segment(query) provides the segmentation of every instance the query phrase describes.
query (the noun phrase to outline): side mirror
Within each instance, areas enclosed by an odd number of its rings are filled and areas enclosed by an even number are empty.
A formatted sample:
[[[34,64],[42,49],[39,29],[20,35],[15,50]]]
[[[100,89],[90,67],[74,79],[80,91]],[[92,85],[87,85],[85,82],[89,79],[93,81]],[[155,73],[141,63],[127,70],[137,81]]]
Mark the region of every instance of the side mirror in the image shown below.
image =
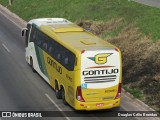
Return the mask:
[[[21,36],[23,37],[27,34],[25,33],[29,30],[27,28],[23,28],[21,32]]]

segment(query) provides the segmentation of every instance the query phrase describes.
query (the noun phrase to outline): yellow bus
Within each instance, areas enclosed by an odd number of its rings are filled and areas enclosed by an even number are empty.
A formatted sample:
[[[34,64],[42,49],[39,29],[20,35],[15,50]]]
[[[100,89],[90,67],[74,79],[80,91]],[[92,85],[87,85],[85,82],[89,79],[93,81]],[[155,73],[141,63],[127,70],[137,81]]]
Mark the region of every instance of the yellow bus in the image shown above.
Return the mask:
[[[121,106],[120,105],[121,86],[122,80],[122,59],[120,50],[115,46],[112,45],[75,24],[65,19],[61,18],[41,18],[37,19],[34,19],[28,22],[27,27],[22,30],[22,36],[25,36],[26,50],[25,57],[26,55],[26,60],[31,66],[33,71],[35,71],[47,81],[55,90],[56,97],[64,102],[64,104],[68,104],[77,110],[94,110],[107,109]]]

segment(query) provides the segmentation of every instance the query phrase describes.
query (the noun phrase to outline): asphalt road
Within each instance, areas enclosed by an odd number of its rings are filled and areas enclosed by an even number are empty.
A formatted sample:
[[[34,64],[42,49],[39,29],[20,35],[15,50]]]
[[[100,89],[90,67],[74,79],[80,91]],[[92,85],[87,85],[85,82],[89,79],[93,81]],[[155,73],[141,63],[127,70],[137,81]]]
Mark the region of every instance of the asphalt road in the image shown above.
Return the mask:
[[[132,0],[146,5],[147,5],[160,8],[160,0]]]
[[[31,69],[25,60],[25,52],[24,39],[20,36],[21,34],[21,28],[16,25],[16,21],[13,21],[13,19],[4,17],[6,16],[6,15],[0,11],[0,111],[63,111],[72,111],[72,114],[77,114],[82,117],[80,117],[74,118],[76,117],[67,117],[69,116],[54,118],[56,117],[50,118],[37,118],[37,119],[38,120],[52,120],[56,119],[61,120],[70,120],[77,119],[75,120],[89,119],[84,115],[88,114],[86,110],[86,112],[78,113],[73,110],[70,106],[67,106],[63,105],[62,101],[56,99],[54,91],[49,86],[37,73],[33,73]],[[147,111],[143,107],[135,102],[135,101],[128,97],[123,93],[121,103],[121,107],[120,111]],[[116,120],[123,120],[125,119],[134,120],[136,119],[145,120],[149,118],[141,118],[143,117],[137,118],[112,117],[108,118],[104,117],[99,117],[97,116],[102,116],[105,114],[110,114],[110,111],[114,111],[112,110],[107,110],[103,111],[99,111],[101,112],[96,111],[88,113],[92,116],[92,120],[103,120],[107,119]],[[21,118],[11,118],[13,119],[8,119],[11,120],[21,120]],[[7,120],[7,118],[0,118],[0,120]],[[22,118],[24,119],[22,120],[26,119],[28,118]],[[36,118],[32,118],[35,120]],[[30,120],[32,120],[31,117]]]

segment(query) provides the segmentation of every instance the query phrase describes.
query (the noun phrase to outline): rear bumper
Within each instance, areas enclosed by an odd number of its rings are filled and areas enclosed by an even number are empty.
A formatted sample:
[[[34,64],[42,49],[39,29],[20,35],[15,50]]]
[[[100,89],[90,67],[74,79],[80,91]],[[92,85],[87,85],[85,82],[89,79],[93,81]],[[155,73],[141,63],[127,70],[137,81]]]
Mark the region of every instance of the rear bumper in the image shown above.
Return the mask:
[[[115,107],[119,107],[120,105],[120,98],[117,99],[109,101],[95,102],[81,102],[76,100],[75,109],[78,110],[97,110],[106,109],[110,109]],[[99,105],[100,104],[102,105]]]

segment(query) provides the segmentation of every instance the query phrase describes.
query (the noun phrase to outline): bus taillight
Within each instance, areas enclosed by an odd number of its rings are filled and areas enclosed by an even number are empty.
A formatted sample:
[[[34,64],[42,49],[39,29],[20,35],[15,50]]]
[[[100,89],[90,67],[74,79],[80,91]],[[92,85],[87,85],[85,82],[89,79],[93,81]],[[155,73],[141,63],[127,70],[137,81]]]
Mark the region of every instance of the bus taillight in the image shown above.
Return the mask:
[[[121,87],[122,87],[121,83],[119,83],[118,88],[117,94],[115,98],[115,99],[120,98],[121,94]]]
[[[86,51],[84,50],[82,50],[81,53],[82,54]]]
[[[76,96],[78,101],[85,102],[82,95],[81,87],[79,85],[77,88]]]
[[[118,48],[115,48],[115,51],[119,52]]]

